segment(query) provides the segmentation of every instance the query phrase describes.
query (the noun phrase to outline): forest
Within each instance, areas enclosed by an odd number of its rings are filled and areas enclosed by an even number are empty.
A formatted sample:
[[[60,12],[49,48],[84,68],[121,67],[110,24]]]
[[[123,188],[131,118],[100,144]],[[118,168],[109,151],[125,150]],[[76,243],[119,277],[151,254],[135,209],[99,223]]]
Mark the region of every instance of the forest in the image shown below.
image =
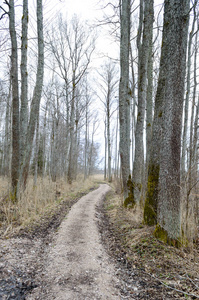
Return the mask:
[[[75,198],[78,194],[84,193],[101,182],[108,183],[113,189],[119,200],[119,206],[124,215],[139,215],[141,225],[152,229],[154,237],[172,247],[198,247],[199,195],[199,108],[198,62],[199,0],[125,0],[99,1],[97,8],[100,12],[100,16],[90,23],[78,15],[67,16],[67,12],[56,10],[55,2],[38,0],[3,0],[0,6],[0,107],[1,111],[0,122],[0,236],[5,237],[17,232],[32,222],[36,222],[50,209],[55,209],[67,197]]]
[[[126,254],[125,261],[131,261],[132,253],[136,254],[133,264],[142,270],[144,263],[145,272],[166,286],[163,280],[176,279],[176,271],[170,275],[161,275],[160,270],[167,268],[162,266],[160,257],[171,256],[177,260],[176,255],[189,259],[190,265],[180,278],[178,292],[185,295],[198,298],[198,279],[191,272],[198,272],[199,244],[198,228],[199,214],[199,73],[198,65],[199,31],[199,0],[128,0],[96,1],[97,16],[90,21],[77,14],[70,15],[63,11],[64,1],[22,0],[3,0],[0,6],[0,175],[0,237],[2,241],[30,230],[37,231],[39,226],[43,228],[54,221],[56,216],[60,220],[77,199],[102,184],[108,184],[113,190],[108,192],[104,208],[115,233]],[[156,271],[153,270],[154,259],[153,251],[157,251]],[[183,289],[182,284],[188,281],[194,288]],[[146,262],[146,255],[153,258]],[[184,263],[179,259],[180,269]],[[167,250],[175,252],[167,255]],[[106,231],[105,225],[99,225]],[[109,242],[113,239],[111,232]]]
[[[95,27],[90,27],[75,15],[69,20],[59,13],[52,24],[44,23],[42,1],[37,1],[35,16],[28,11],[28,1],[17,3],[5,1],[1,7],[1,137],[0,173],[5,186],[4,193],[11,203],[19,202],[30,180],[33,180],[32,187],[36,189],[38,180],[49,179],[53,184],[62,179],[70,184],[81,174],[84,180],[94,174],[104,172],[104,179],[110,182],[114,180],[120,182],[125,206],[141,205],[144,209],[144,223],[151,225],[158,224],[169,236],[164,238],[176,240],[181,237],[181,214],[183,210],[183,224],[193,239],[197,231],[198,207],[198,89],[197,85],[198,71],[197,67],[198,51],[198,1],[184,1],[175,7],[166,0],[163,17],[163,4],[156,1],[125,2],[119,6],[117,2],[104,5],[103,19],[98,21],[98,26],[105,27],[107,33],[120,50],[120,57],[114,58],[104,56],[97,68],[93,66],[93,61],[99,53],[97,46],[97,32]],[[96,142],[95,134],[101,137]],[[191,229],[187,229],[191,221]]]

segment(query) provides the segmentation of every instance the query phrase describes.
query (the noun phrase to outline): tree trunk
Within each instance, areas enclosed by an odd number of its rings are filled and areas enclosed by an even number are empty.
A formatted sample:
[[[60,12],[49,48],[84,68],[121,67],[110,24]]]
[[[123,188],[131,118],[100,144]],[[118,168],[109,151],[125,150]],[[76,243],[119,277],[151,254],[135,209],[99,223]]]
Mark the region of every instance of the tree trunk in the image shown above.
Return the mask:
[[[184,124],[183,129],[182,144],[182,148],[181,167],[181,173],[183,181],[185,179],[185,175],[188,167],[188,162],[186,162],[187,145],[188,141],[187,133],[188,129],[188,119],[189,107],[190,87],[191,67],[191,52],[192,42],[194,34],[194,30],[196,19],[196,13],[194,13],[194,19],[193,19],[191,32],[189,34],[188,50],[187,59],[187,65],[186,92],[185,102],[184,109]]]
[[[70,183],[71,184],[74,178],[74,164],[73,166],[74,160],[73,158],[74,154],[74,126],[75,108],[75,93],[76,89],[75,76],[75,70],[73,73],[72,85],[73,83],[72,94],[71,106],[70,123],[70,140],[69,157],[68,174],[68,183]]]
[[[121,27],[120,32],[121,30],[120,49],[120,73],[119,96],[119,109],[120,131],[120,149],[121,167],[122,179],[123,191],[123,195],[124,201],[128,196],[128,191],[127,182],[129,178],[130,172],[130,106],[129,83],[129,56],[130,34],[130,0],[122,0],[121,19]]]
[[[38,161],[39,145],[39,117],[38,115],[36,130],[35,146],[35,151],[34,166],[34,186],[35,188],[37,184],[38,170]]]
[[[163,112],[162,137],[160,155],[159,185],[158,204],[158,224],[156,227],[155,235],[165,241],[176,246],[180,245],[179,239],[182,237],[180,212],[181,206],[180,171],[181,137],[184,90],[184,84],[186,65],[187,38],[189,14],[189,0],[176,1],[165,0],[164,20],[163,31],[163,45],[165,44],[166,49],[165,58],[165,92]]]
[[[14,1],[10,0],[9,3],[9,28],[11,40],[11,71],[12,93],[12,152],[11,173],[11,177],[12,189],[13,197],[15,197],[17,190],[17,185],[19,177],[19,169],[20,163],[19,165],[20,160],[19,153],[20,142],[19,129],[19,100],[18,77],[18,62],[17,45],[17,41],[15,27],[15,16]]]
[[[30,117],[28,128],[27,130],[26,143],[23,161],[22,167],[20,173],[19,184],[19,188],[25,189],[29,172],[29,167],[32,150],[32,148],[37,119],[39,114],[40,103],[43,83],[44,63],[44,52],[43,29],[43,21],[42,0],[37,0],[37,23],[38,45],[38,63],[37,68],[36,83],[33,94],[33,100],[32,98]]]
[[[105,143],[105,147],[104,151],[105,149],[104,164],[104,180],[106,180],[107,176],[106,172],[107,174],[107,123],[106,119],[107,119],[105,116],[105,123],[104,121],[105,125],[104,134]]]
[[[143,187],[144,161],[144,143],[143,139],[144,127],[145,112],[146,104],[147,80],[147,73],[149,57],[149,50],[151,35],[151,28],[153,25],[153,0],[144,0],[144,23],[142,43],[138,48],[139,52],[138,57],[139,57],[138,68],[138,108],[136,128],[135,135],[135,156],[133,168],[133,189],[134,201],[139,204],[141,200],[141,196]]]
[[[108,154],[108,182],[112,182],[112,178],[111,163],[111,148],[110,131],[110,91],[108,88],[107,99],[107,138]]]
[[[23,0],[23,8],[22,27],[21,48],[21,99],[20,120],[20,161],[23,162],[23,155],[25,147],[25,140],[27,131],[28,121],[28,82],[27,61],[27,49],[28,49],[27,45],[28,41],[27,37],[28,31],[28,0]]]

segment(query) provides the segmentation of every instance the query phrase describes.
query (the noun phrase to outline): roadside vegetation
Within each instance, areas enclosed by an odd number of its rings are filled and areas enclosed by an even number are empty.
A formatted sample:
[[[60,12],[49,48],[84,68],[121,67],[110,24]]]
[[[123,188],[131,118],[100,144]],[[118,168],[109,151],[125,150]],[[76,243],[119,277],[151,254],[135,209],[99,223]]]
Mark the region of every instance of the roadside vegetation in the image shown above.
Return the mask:
[[[4,177],[0,177],[0,236],[5,238],[24,230],[24,228],[31,228],[40,223],[45,222],[50,219],[54,215],[58,214],[58,211],[64,206],[70,207],[72,202],[87,193],[92,189],[98,186],[98,181],[102,180],[101,175],[91,177],[85,180],[80,174],[72,184],[68,184],[63,178],[54,183],[51,179],[47,177],[43,179],[39,178],[36,186],[34,186],[33,178],[30,178],[25,191],[21,196],[20,201],[16,202],[11,199],[9,192],[9,188],[10,186],[8,178]]]
[[[199,233],[194,243],[189,243],[187,247],[184,246],[177,249],[176,247],[170,246],[155,237],[154,232],[155,226],[148,226],[143,223],[143,209],[137,207],[129,209],[124,208],[121,195],[118,189],[118,184],[115,183],[112,185],[114,189],[108,194],[104,205],[105,211],[109,221],[109,225],[112,233],[119,246],[118,250],[114,249],[115,255],[125,254],[124,260],[130,265],[133,270],[139,270],[153,279],[163,288],[166,289],[165,293],[170,296],[173,295],[173,299],[194,299],[199,298]]]

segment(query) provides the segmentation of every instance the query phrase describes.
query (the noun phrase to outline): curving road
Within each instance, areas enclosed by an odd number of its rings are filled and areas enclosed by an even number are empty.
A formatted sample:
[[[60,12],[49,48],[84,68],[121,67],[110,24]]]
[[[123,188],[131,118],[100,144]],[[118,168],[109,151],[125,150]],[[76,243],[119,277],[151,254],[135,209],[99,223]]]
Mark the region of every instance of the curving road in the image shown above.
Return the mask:
[[[109,185],[103,184],[96,190],[91,192],[82,198],[74,205],[64,221],[62,223],[52,245],[46,261],[46,266],[43,275],[44,281],[41,286],[35,289],[33,294],[29,295],[27,299],[58,299],[69,300],[114,299],[121,299],[119,291],[116,287],[118,280],[114,273],[114,267],[110,262],[109,258],[105,251],[101,242],[96,220],[96,207],[103,199],[105,195],[110,189]]]

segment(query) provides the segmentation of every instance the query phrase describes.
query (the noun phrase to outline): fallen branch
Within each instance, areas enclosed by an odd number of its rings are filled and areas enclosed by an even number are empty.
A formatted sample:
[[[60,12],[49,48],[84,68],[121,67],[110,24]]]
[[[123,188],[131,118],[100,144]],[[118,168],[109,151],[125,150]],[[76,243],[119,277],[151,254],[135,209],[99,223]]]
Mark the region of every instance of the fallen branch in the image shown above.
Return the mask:
[[[186,278],[190,280],[197,289],[199,289],[199,286],[195,284],[193,280],[187,275],[186,274]]]

